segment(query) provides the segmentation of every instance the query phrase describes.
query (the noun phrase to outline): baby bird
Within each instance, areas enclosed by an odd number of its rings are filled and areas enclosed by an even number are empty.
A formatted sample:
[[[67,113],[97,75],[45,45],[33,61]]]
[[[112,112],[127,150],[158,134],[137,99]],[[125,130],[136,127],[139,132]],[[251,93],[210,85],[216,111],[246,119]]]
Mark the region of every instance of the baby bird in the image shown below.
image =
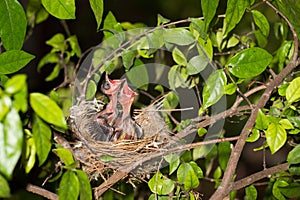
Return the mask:
[[[143,136],[143,132],[142,128],[133,121],[130,115],[130,109],[136,95],[136,93],[129,88],[127,82],[125,82],[121,85],[123,85],[118,93],[117,99],[118,103],[122,106],[122,117],[117,119],[115,124],[116,130],[120,131],[121,133],[120,137],[117,138],[119,139],[135,139],[133,140],[141,139]]]

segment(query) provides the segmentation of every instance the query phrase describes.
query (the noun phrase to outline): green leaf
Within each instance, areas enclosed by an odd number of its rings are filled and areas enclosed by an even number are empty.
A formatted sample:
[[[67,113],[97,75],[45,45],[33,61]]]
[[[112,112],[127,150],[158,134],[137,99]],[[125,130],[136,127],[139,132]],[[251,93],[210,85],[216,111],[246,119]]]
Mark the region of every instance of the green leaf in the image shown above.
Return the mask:
[[[19,74],[14,76],[6,82],[4,86],[5,90],[8,94],[13,94],[19,92],[26,84],[26,78],[27,78],[25,74]]]
[[[51,139],[52,133],[50,127],[42,120],[36,115],[33,115],[33,119],[32,130],[34,140],[36,148],[37,154],[39,161],[39,166],[41,166],[46,160],[51,149],[51,144],[52,146]]]
[[[219,3],[219,0],[202,0],[201,2],[201,6],[204,19],[205,27],[205,32],[207,32],[208,28],[210,23],[214,17]]]
[[[31,93],[30,96],[30,104],[33,109],[37,114],[40,117],[47,122],[56,126],[66,129],[67,127],[65,119],[62,111],[56,103],[47,96],[43,94],[39,93]]]
[[[170,87],[173,91],[174,90],[179,87],[187,87],[188,85],[186,79],[188,78],[182,74],[180,66],[176,65],[174,66],[172,66],[168,74],[168,78]]]
[[[263,35],[261,31],[259,30],[255,30],[254,32],[255,38],[256,36],[257,42],[259,47],[265,47],[267,45],[268,41],[267,37]]]
[[[238,53],[229,60],[228,66],[232,66],[229,70],[233,75],[239,78],[250,78],[258,75],[262,73],[267,67],[270,63],[272,59],[272,55],[270,54],[265,50],[257,47],[252,47],[254,48],[245,49]]]
[[[45,81],[51,81],[58,77],[61,69],[61,66],[58,64],[56,64],[53,69],[51,73],[46,77]]]
[[[139,59],[137,59],[134,61],[134,65],[126,74],[126,75],[130,81],[132,85],[138,88],[147,88],[148,86],[149,81],[147,68],[146,67],[143,62]]]
[[[22,151],[23,139],[22,123],[18,113],[17,113],[16,109],[12,108],[11,109],[7,114],[3,121],[3,123],[0,123],[0,171],[7,179],[11,179],[13,171],[18,161]]]
[[[11,99],[7,96],[3,96],[0,100],[0,123],[9,111],[12,104]]]
[[[1,0],[0,3],[0,35],[3,45],[4,46],[6,50],[19,50],[22,48],[25,36],[27,25],[27,21],[25,13],[22,6],[21,5],[18,1],[14,0]],[[0,63],[2,63],[1,60]]]
[[[172,56],[174,60],[177,64],[181,66],[185,66],[187,65],[187,61],[185,55],[176,47],[175,47],[172,52]]]
[[[75,173],[76,172],[70,171],[66,171],[63,175],[59,185],[58,193],[59,199],[77,200],[78,198],[79,193],[80,189],[79,187],[80,187],[78,178]]]
[[[247,0],[228,0],[225,15],[226,16],[225,19],[223,31],[224,32],[223,37],[225,38],[230,31],[237,25],[242,18],[246,9],[249,7],[249,1]]]
[[[34,56],[21,50],[11,50],[0,54],[0,74],[10,74],[16,72],[22,68],[30,62],[34,57]]]
[[[267,117],[261,110],[262,109],[259,109],[258,114],[256,120],[256,122],[255,127],[260,130],[262,130],[267,129],[269,122],[268,118]]]
[[[294,129],[294,127],[291,122],[287,119],[281,119],[279,122],[280,125],[285,129]]]
[[[25,129],[25,131],[27,134],[26,140],[25,143],[25,155],[23,155],[23,163],[25,168],[25,172],[28,174],[34,166],[36,161],[36,147],[34,142],[34,138],[30,136],[32,135],[28,129]]]
[[[89,179],[86,173],[81,170],[76,170],[78,181],[79,179],[80,191],[80,200],[92,200],[92,191]]]
[[[225,73],[221,70],[216,70],[218,71],[213,72],[206,81],[206,83],[203,89],[202,98],[203,96],[203,107],[200,109],[203,111],[210,106],[214,104],[219,101],[221,97],[225,94],[225,87],[227,80]]]
[[[256,10],[252,10],[253,18],[255,23],[261,31],[264,36],[268,36],[269,34],[270,26],[266,17],[260,12]]]
[[[236,84],[232,83],[230,83],[226,85],[225,88],[225,92],[227,95],[231,95],[235,93],[237,88]]]
[[[136,56],[136,52],[135,51],[125,50],[122,53],[122,61],[125,68],[126,69],[128,69],[133,65],[135,56]]]
[[[254,128],[253,128],[251,132],[251,134],[246,140],[246,142],[253,142],[257,141],[260,137],[260,131],[258,129]]]
[[[173,191],[175,186],[173,181],[172,180],[165,177],[159,172],[158,172],[149,180],[148,185],[151,191],[151,192],[155,193],[159,195],[166,195],[172,192]]]
[[[291,183],[287,186],[283,187],[278,187],[281,193],[285,196],[290,199],[296,199],[300,197],[300,184],[296,182],[295,183]]]
[[[59,148],[51,150],[59,157],[66,166],[73,164],[75,162],[72,154],[70,151],[70,150],[63,148]]]
[[[0,189],[1,187],[0,192],[0,198],[9,198],[10,196],[10,188],[8,183],[6,179],[0,174]]]
[[[92,8],[93,12],[97,22],[97,30],[99,30],[102,20],[103,12],[103,0],[89,0],[91,8]]]
[[[42,3],[46,10],[52,15],[57,18],[62,19],[75,19],[75,8],[76,10],[75,4],[75,0],[41,0]]]
[[[285,130],[281,125],[273,123],[270,123],[267,130],[265,131],[266,139],[267,143],[270,148],[272,154],[276,153],[285,143],[287,139],[287,134]]]
[[[192,57],[189,61],[187,65],[187,74],[190,75],[194,75],[199,73],[204,70],[208,63],[208,58],[203,54],[199,54],[199,55]]]
[[[231,36],[233,37],[230,37],[227,43],[226,47],[229,48],[236,46],[240,41],[236,36]]]
[[[167,23],[171,21],[170,20],[166,18],[159,14],[157,16],[157,26],[159,26]]]
[[[180,160],[178,155],[176,154],[169,154],[164,157],[164,158],[169,164],[169,175],[171,175],[178,167],[180,163]]]
[[[81,50],[79,45],[78,40],[76,35],[72,35],[74,36],[70,36],[67,40],[67,43],[68,41],[70,45],[72,50],[72,57],[74,54],[78,57],[82,56],[81,55]]]
[[[193,167],[188,163],[182,163],[179,167],[177,171],[177,176],[178,182],[184,185],[184,189],[188,191],[195,188],[199,186],[199,181],[197,176],[195,172],[194,171]]]
[[[91,79],[88,83],[86,91],[86,100],[90,100],[94,98],[97,90],[97,86],[95,82],[92,80]]]
[[[218,161],[220,166],[223,171],[225,171],[226,167],[227,167],[227,163],[229,159],[231,152],[231,147],[229,142],[221,142],[223,143],[219,143],[218,148]]]
[[[284,200],[286,199],[280,191],[279,187],[289,186],[288,185],[288,183],[286,181],[282,180],[276,180],[274,184],[273,183],[272,193],[277,200]]]
[[[245,195],[245,200],[256,200],[257,198],[257,191],[255,187],[256,186],[251,185],[245,188],[246,197]]]
[[[300,145],[298,145],[290,151],[287,158],[287,161],[289,165],[295,164],[299,164],[300,162]]]
[[[57,35],[56,33],[53,37],[46,41],[46,44],[53,47],[54,51],[64,51],[66,45],[65,42],[65,38],[63,34],[59,33]]]
[[[202,169],[200,168],[196,162],[192,161],[188,163],[192,166],[192,167],[198,178],[203,178],[204,177]]]
[[[299,88],[300,82],[300,77],[296,77],[298,78],[293,79],[286,90],[286,97],[289,103],[292,104],[290,103],[296,102],[300,100],[300,86]]]
[[[182,45],[188,45],[194,42],[195,42],[195,40],[191,32],[183,28],[173,28],[171,29],[164,29],[163,36],[163,37],[165,41],[173,44]]]

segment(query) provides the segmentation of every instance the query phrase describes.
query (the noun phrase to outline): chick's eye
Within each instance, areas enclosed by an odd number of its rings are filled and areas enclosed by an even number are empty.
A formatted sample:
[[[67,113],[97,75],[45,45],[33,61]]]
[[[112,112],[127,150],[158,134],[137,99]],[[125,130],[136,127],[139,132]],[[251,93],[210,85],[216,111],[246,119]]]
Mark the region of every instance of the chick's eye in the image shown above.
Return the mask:
[[[103,89],[107,90],[110,89],[110,86],[109,82],[106,81],[103,85]]]

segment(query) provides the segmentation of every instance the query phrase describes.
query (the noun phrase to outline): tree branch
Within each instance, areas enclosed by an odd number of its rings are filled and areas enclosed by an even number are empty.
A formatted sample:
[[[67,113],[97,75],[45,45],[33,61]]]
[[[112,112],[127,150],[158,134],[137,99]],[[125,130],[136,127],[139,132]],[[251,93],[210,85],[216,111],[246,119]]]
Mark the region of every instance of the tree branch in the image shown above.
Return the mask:
[[[26,190],[29,192],[40,195],[41,196],[51,200],[58,200],[58,195],[56,195],[56,194],[42,188],[38,186],[30,184],[29,183],[26,187]]]
[[[253,174],[249,176],[235,182],[233,184],[230,190],[232,191],[234,190],[238,190],[247,186],[257,181],[267,177],[270,175],[274,174],[279,172],[288,170],[288,163],[284,163],[284,164],[277,165],[270,168],[268,168],[264,170]]]
[[[233,177],[237,167],[238,161],[240,157],[245,144],[245,141],[249,134],[255,123],[256,118],[259,109],[263,108],[269,99],[272,92],[276,87],[278,87],[285,77],[297,66],[298,48],[298,38],[294,29],[292,25],[288,19],[276,8],[272,4],[266,0],[262,0],[271,8],[287,22],[292,33],[294,41],[294,50],[292,58],[289,64],[272,80],[266,85],[266,89],[256,107],[253,109],[251,114],[241,133],[241,135],[234,148],[231,154],[228,162],[227,167],[220,185],[216,191],[212,196],[211,199],[215,200],[216,199],[224,199],[228,195],[231,190],[230,184],[231,184]]]

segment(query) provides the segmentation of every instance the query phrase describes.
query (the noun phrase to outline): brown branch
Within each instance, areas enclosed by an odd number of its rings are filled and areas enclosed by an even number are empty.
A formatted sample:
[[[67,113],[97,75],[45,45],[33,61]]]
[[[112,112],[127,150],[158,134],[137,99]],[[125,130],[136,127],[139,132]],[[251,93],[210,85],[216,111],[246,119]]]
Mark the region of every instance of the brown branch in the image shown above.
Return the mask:
[[[267,177],[270,175],[275,174],[275,173],[288,170],[288,163],[282,163],[284,164],[277,165],[263,170],[259,172],[253,174],[249,176],[235,182],[233,184],[230,190],[232,191],[234,190],[238,190],[244,188],[249,185],[257,181]]]
[[[288,19],[276,8],[269,2],[265,0],[262,0],[270,7],[285,20],[288,24],[293,36],[294,42],[294,50],[292,58],[290,62],[277,76],[266,85],[266,89],[256,107],[253,109],[251,114],[241,133],[241,135],[235,146],[230,156],[227,166],[227,168],[224,174],[222,181],[220,185],[216,191],[211,197],[211,199],[224,199],[228,195],[231,190],[230,184],[231,184],[233,177],[237,167],[238,161],[240,157],[246,141],[245,141],[249,134],[255,123],[256,118],[259,109],[263,108],[269,99],[272,92],[276,87],[278,87],[285,77],[297,66],[298,48],[298,38],[294,29],[292,25]]]
[[[51,200],[58,200],[58,195],[56,195],[56,194],[49,191],[38,186],[30,184],[29,183],[26,187],[26,190],[29,192],[40,195],[41,196]]]

